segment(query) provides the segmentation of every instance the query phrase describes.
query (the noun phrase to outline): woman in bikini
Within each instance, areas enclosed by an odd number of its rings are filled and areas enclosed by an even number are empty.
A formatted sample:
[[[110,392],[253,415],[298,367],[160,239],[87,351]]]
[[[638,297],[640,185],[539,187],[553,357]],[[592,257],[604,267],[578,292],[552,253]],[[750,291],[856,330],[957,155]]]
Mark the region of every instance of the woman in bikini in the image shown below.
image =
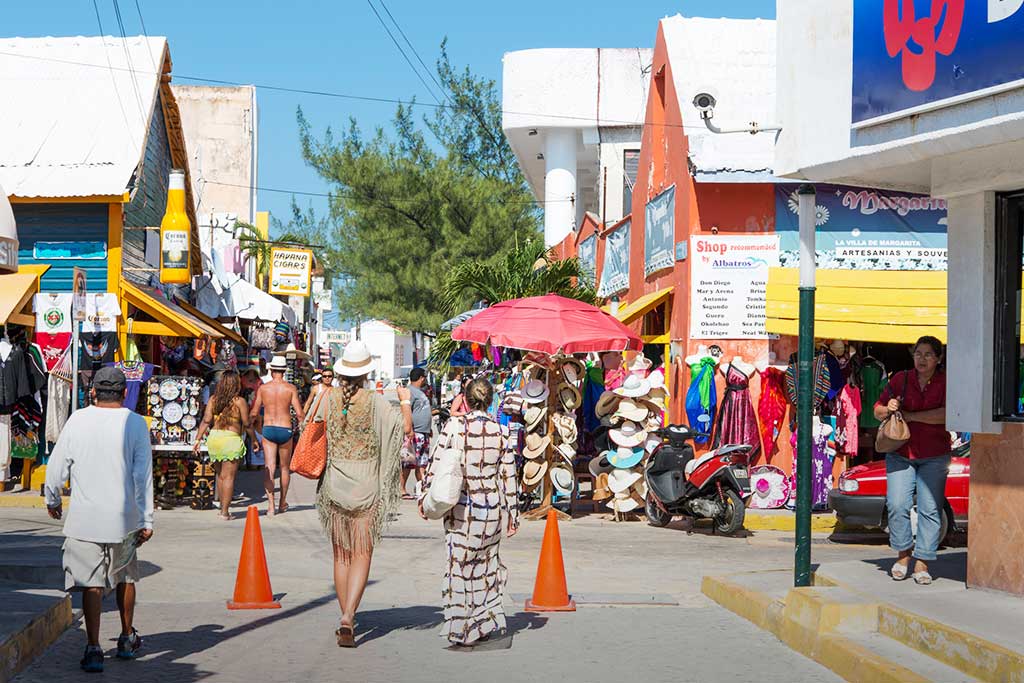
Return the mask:
[[[255,444],[255,439],[246,402],[241,396],[241,382],[239,374],[234,371],[225,371],[217,385],[212,399],[207,403],[192,452],[198,454],[204,436],[208,435],[206,443],[209,457],[215,469],[217,478],[217,492],[220,504],[220,517],[225,520],[231,519],[229,508],[233,495],[234,481],[238,468],[246,453],[243,431],[247,432]]]

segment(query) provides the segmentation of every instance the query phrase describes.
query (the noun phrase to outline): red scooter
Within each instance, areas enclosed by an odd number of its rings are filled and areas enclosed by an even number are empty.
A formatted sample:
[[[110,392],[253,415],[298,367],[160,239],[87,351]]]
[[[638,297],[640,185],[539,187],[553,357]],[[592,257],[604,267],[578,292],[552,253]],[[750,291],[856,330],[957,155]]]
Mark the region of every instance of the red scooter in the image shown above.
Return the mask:
[[[683,425],[670,425],[653,433],[663,440],[651,455],[644,472],[649,492],[644,510],[651,526],[664,527],[676,516],[711,519],[717,532],[732,535],[742,527],[745,516],[745,500],[752,495],[748,469],[749,445],[724,445],[697,458],[689,441],[703,435]]]

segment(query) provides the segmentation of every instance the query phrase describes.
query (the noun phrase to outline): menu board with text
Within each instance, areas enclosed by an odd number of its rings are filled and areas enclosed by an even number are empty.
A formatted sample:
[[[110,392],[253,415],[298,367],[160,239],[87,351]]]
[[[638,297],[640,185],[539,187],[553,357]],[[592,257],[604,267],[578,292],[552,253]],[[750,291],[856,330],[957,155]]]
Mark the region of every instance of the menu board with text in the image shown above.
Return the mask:
[[[779,237],[775,235],[701,236],[691,238],[691,295],[690,338],[705,340],[752,339],[766,339],[766,288],[769,267],[778,266],[779,248]]]

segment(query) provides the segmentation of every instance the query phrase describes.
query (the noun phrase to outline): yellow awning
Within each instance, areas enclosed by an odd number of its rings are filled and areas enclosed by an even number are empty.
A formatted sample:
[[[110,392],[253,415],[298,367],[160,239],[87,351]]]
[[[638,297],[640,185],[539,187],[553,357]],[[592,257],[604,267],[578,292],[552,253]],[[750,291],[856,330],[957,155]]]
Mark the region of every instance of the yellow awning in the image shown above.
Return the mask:
[[[35,322],[35,316],[32,312],[31,305],[33,297],[40,289],[40,278],[51,266],[44,264],[33,264],[29,265],[21,265],[16,273],[8,273],[0,275],[0,324],[10,323],[34,328]]]
[[[153,318],[159,322],[132,321],[132,331],[139,334],[161,335],[197,338],[207,336],[217,339],[224,338],[223,327],[217,323],[217,329],[189,313],[180,306],[164,298],[158,291],[148,287],[144,287],[122,280],[120,284],[121,298]]]
[[[945,342],[947,335],[947,279],[945,271],[904,271],[818,270],[816,276],[815,337],[834,338],[885,343],[912,343],[925,334],[934,336]],[[770,268],[767,288],[767,331],[771,333],[797,336],[799,322],[799,271],[794,268]]]
[[[641,317],[655,308],[666,300],[672,293],[674,287],[669,287],[647,294],[624,306],[621,306],[616,317],[621,323],[628,324]],[[610,307],[606,305],[601,309],[606,312],[610,312]]]

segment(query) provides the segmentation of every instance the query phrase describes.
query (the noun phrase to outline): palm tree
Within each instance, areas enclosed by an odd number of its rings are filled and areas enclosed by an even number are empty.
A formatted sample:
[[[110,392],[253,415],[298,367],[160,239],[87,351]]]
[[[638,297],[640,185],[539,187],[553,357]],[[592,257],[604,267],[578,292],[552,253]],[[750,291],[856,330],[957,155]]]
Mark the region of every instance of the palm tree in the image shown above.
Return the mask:
[[[239,220],[236,224],[236,232],[241,250],[246,259],[252,259],[256,265],[256,271],[257,287],[264,288],[269,272],[271,249],[276,244],[287,245],[308,246],[308,242],[303,236],[290,233],[284,234],[273,240],[265,238],[255,226]]]
[[[516,241],[513,247],[496,261],[463,261],[450,270],[441,291],[441,305],[447,316],[454,316],[480,301],[489,304],[552,293],[593,304],[597,302],[596,290],[578,259],[556,259],[545,247],[540,237],[529,237],[523,242]],[[458,349],[460,343],[451,339],[449,331],[441,330],[432,345],[429,363],[434,370],[445,371],[452,354]]]

